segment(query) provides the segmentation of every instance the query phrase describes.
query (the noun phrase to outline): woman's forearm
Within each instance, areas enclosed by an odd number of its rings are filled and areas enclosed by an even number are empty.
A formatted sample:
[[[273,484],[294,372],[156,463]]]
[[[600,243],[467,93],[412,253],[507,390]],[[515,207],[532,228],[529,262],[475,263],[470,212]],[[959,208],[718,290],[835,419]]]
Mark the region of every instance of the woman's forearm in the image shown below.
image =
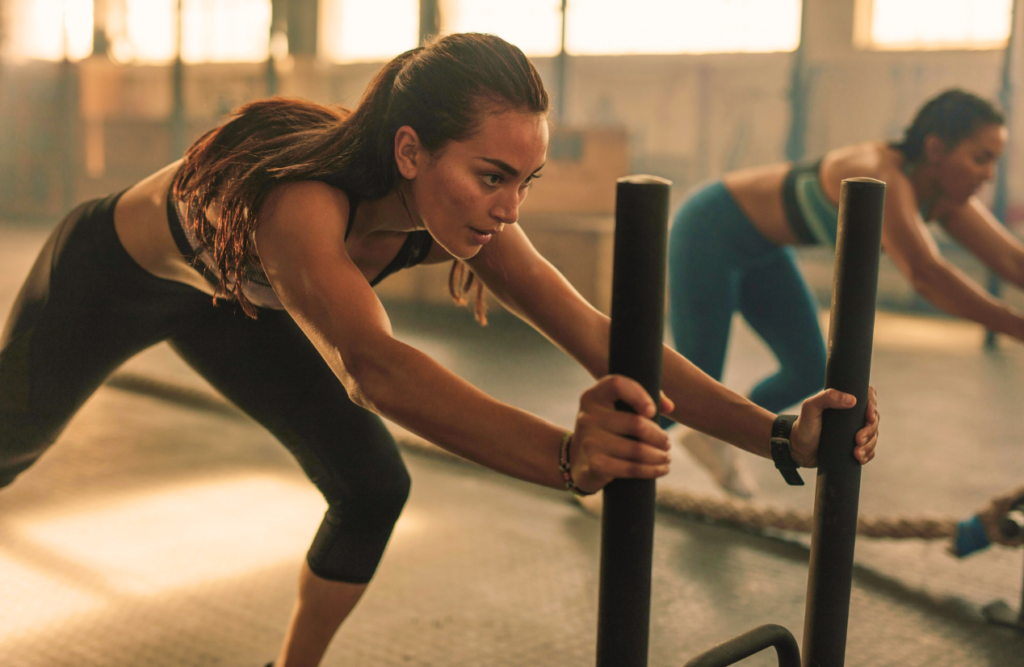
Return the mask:
[[[562,482],[557,466],[560,441],[565,430],[532,414],[495,400],[444,368],[428,356],[393,338],[385,344],[387,349],[376,351],[371,359],[360,362],[353,376],[359,388],[349,393],[362,395],[365,406],[418,435],[462,457],[513,477],[559,489]]]
[[[662,390],[675,403],[675,410],[669,417],[680,423],[730,443],[759,456],[770,458],[769,440],[775,415],[739,394],[730,390],[703,372],[677,352],[665,345],[663,352]]]
[[[950,315],[978,322],[990,330],[1020,338],[1024,332],[1024,320],[1019,313],[1003,301],[990,295],[953,265],[943,260],[936,263],[922,275],[913,280],[913,286],[920,295],[934,305]]]
[[[760,456],[770,457],[769,441],[774,415],[717,382],[667,345],[663,349],[662,391],[675,403],[675,411],[669,416],[676,421],[730,443]],[[584,343],[572,350],[569,345],[562,346],[596,378],[607,375],[610,337],[610,319],[599,314],[591,319],[584,334],[579,337]]]

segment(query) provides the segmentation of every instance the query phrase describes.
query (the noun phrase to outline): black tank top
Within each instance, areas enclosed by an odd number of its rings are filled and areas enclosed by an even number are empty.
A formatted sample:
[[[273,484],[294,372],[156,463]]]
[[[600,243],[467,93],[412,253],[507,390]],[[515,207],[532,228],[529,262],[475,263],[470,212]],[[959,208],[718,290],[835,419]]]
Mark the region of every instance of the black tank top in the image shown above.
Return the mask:
[[[203,249],[187,223],[188,216],[195,213],[186,211],[184,203],[174,199],[169,189],[167,199],[167,214],[170,231],[181,254],[211,285],[216,286],[220,283],[220,273],[210,253]],[[258,257],[253,256],[243,264],[241,272],[242,291],[254,306],[275,309],[284,309],[276,295]],[[410,233],[392,261],[369,283],[373,287],[395,272],[412,267],[422,262],[431,250],[433,239],[426,230],[418,230]],[[359,202],[357,197],[349,196],[350,209],[345,239],[350,235]]]

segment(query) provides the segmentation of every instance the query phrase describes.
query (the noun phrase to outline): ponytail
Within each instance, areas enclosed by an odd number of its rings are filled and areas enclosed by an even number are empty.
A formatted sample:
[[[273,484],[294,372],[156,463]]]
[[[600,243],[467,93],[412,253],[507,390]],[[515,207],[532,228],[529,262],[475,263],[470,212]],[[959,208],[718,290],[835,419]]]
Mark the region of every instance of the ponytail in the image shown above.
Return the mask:
[[[400,126],[413,126],[424,148],[433,155],[451,141],[464,140],[475,132],[483,114],[493,109],[547,113],[549,101],[540,76],[521,50],[496,36],[471,33],[450,35],[395,57],[376,74],[355,110],[292,99],[274,98],[248,104],[237,110],[227,122],[205,134],[188,149],[173,184],[173,196],[187,204],[189,225],[202,248],[211,253],[221,277],[215,298],[232,293],[248,316],[255,317],[255,310],[242,291],[241,270],[255,253],[252,237],[267,193],[278,183],[305,180],[321,180],[359,199],[377,200],[392,191],[401,181],[394,155],[394,137]],[[454,261],[449,277],[449,290],[456,303],[467,304],[466,294],[475,289],[473,306],[478,321],[487,323],[482,284],[461,261]],[[216,225],[207,220],[207,212],[220,205]]]

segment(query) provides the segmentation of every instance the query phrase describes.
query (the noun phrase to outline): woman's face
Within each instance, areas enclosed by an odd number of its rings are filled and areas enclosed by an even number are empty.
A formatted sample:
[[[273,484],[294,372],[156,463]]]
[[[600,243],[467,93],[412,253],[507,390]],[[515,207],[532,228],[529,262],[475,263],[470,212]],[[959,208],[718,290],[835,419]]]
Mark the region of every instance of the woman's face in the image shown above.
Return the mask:
[[[548,141],[547,119],[544,115],[514,111],[486,114],[475,134],[466,140],[451,142],[435,155],[424,157],[422,151],[412,172],[406,169],[399,158],[400,170],[411,183],[413,213],[437,242],[456,258],[468,260],[507,225],[518,221],[520,207],[545,160]]]
[[[950,150],[946,150],[944,146],[935,150],[935,167],[940,186],[945,195],[957,202],[965,202],[978,191],[983,184],[994,176],[998,160],[1003,151],[1008,138],[1006,126],[999,124],[988,124],[980,127],[969,137],[958,143]]]

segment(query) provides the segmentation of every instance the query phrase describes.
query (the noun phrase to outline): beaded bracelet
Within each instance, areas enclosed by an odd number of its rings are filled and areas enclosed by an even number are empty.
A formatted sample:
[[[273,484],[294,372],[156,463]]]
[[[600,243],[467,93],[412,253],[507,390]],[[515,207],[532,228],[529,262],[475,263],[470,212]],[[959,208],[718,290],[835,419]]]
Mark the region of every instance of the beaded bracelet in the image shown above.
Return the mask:
[[[571,432],[567,432],[563,437],[561,442],[558,466],[566,489],[577,497],[582,497],[592,495],[597,492],[585,492],[576,485],[572,477],[569,456],[569,452],[573,435],[575,435]]]

